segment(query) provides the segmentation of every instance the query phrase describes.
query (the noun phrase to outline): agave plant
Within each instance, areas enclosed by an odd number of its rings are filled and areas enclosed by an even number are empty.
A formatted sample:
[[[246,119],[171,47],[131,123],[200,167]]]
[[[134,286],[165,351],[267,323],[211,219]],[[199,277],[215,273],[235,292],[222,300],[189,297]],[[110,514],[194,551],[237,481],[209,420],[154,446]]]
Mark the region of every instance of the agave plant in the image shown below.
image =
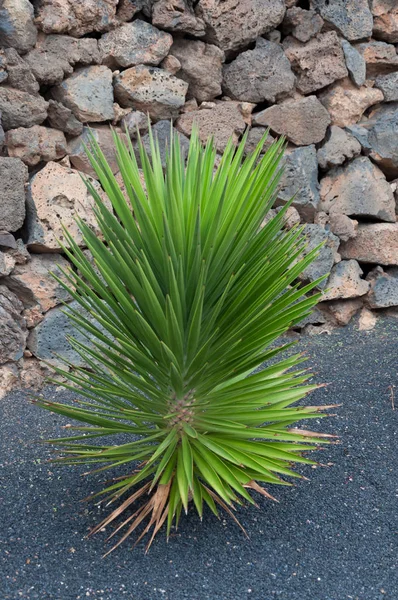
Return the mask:
[[[115,135],[114,142],[123,185],[119,185],[96,141],[92,138],[89,158],[110,203],[104,203],[94,187],[86,181],[95,203],[95,212],[101,236],[97,236],[80,218],[78,224],[90,258],[66,231],[63,249],[75,268],[64,272],[67,283],[60,281],[80,307],[67,311],[75,326],[88,340],[83,343],[73,338],[69,341],[87,365],[54,369],[66,379],[65,387],[80,392],[74,405],[38,400],[42,407],[81,423],[72,436],[49,441],[64,449],[58,460],[70,465],[99,465],[96,471],[119,468],[118,477],[107,482],[98,494],[117,507],[91,533],[97,532],[124,513],[124,519],[112,534],[121,531],[116,547],[139,527],[139,538],[150,532],[149,546],[163,524],[168,534],[191,505],[201,518],[206,505],[216,516],[221,507],[237,521],[233,511],[244,502],[255,504],[252,492],[273,498],[262,484],[289,484],[283,477],[301,477],[293,468],[295,463],[315,464],[303,454],[316,448],[330,436],[292,427],[296,420],[318,418],[327,406],[296,406],[316,385],[307,383],[310,374],[298,367],[305,357],[298,354],[275,358],[288,345],[274,343],[285,331],[310,313],[320,294],[307,295],[321,280],[302,286],[297,278],[316,256],[318,248],[304,256],[306,241],[299,227],[283,230],[286,207],[264,225],[264,217],[275,202],[285,141],[276,141],[262,157],[263,138],[253,153],[244,157],[245,138],[237,148],[230,141],[218,163],[212,139],[204,147],[193,131],[187,157],[183,158],[178,137],[172,134],[164,170],[157,141],[151,136],[150,153],[138,142],[142,178],[133,147]]]

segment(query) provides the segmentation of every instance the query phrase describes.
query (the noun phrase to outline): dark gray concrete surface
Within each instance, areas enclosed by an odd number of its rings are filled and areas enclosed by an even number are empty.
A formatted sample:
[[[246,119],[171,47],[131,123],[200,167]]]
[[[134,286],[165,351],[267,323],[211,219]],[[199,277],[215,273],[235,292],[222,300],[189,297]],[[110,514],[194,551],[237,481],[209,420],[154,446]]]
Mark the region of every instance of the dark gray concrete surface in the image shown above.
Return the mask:
[[[48,464],[49,448],[36,444],[36,440],[61,434],[62,418],[50,414],[29,403],[27,392],[13,392],[0,402],[0,600],[120,600],[398,600],[398,494],[397,490],[398,342],[398,320],[384,320],[371,332],[359,332],[353,327],[326,335],[302,338],[298,347],[307,351],[316,374],[315,381],[332,383],[311,396],[310,403],[343,403],[336,417],[311,425],[341,435],[341,444],[329,447],[317,456],[324,463],[334,463],[328,468],[304,468],[300,471],[310,477],[310,481],[301,481],[293,488],[274,487],[271,492],[279,498],[279,504],[259,498],[260,510],[244,507],[238,515],[251,537],[248,541],[228,518],[219,521],[207,512],[202,524],[193,513],[182,519],[180,528],[167,544],[164,535],[159,535],[147,556],[142,545],[131,551],[131,544],[125,544],[105,559],[100,559],[106,547],[103,532],[86,541],[85,534],[104,514],[95,506],[78,502],[92,491],[98,490],[103,476],[81,477],[82,470]],[[48,398],[72,397],[67,393],[48,388],[45,393]],[[392,405],[391,390],[395,391],[395,412]]]

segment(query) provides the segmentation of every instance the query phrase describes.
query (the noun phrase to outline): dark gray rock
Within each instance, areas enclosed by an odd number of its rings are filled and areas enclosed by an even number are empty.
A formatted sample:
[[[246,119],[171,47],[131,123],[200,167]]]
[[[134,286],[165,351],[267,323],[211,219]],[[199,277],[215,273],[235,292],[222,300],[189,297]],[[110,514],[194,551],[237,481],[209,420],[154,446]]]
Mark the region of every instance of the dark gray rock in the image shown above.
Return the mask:
[[[341,43],[345,58],[347,68],[350,77],[354,84],[360,87],[365,83],[366,77],[366,63],[364,58],[357,49],[352,46],[349,42],[345,40],[341,40]]]
[[[17,248],[17,244],[15,239],[13,235],[12,234],[8,232],[3,230],[4,231],[0,231],[0,246],[3,250],[6,249],[15,249]]]
[[[350,41],[355,41],[370,37],[372,35],[373,19],[368,0],[311,0],[310,7],[321,15],[327,24],[335,29]]]
[[[322,17],[312,10],[306,10],[295,6],[288,9],[283,22],[283,30],[285,34],[291,34],[298,40],[302,42],[307,42],[321,31],[324,23]]]
[[[316,155],[316,150],[314,145],[304,147],[295,149],[286,153],[284,160],[284,172],[280,181],[277,202],[279,206],[286,203],[295,195],[293,205],[297,210],[304,221],[308,222],[312,222],[316,211],[320,201],[318,177],[318,167]]]
[[[170,148],[170,143],[171,125],[169,120],[163,120],[157,122],[152,128],[154,138],[158,140],[162,165],[164,168],[166,165],[166,158],[167,148]],[[173,128],[173,131],[178,133],[181,145],[182,155],[187,156],[189,145],[189,139],[184,135]],[[142,142],[150,157],[151,155],[150,136],[147,134],[142,137]],[[137,158],[139,159],[138,153]]]
[[[2,149],[5,141],[5,135],[4,130],[2,126],[2,119],[1,110],[0,113],[0,153]]]
[[[13,48],[6,48],[4,51],[4,58],[8,76],[7,79],[7,85],[15,89],[18,89],[35,95],[39,90],[39,85],[30,67],[25,60],[20,57],[17,51]]]
[[[112,75],[112,71],[107,66],[91,66],[77,69],[70,77],[51,90],[52,97],[66,106],[73,112],[76,118],[83,122],[101,122],[114,119]]]
[[[279,98],[294,91],[295,77],[289,61],[280,45],[258,37],[255,50],[248,50],[238,55],[237,58],[223,67],[223,88],[226,95],[237,100],[255,103],[265,101],[274,102]]]
[[[127,23],[110,32],[103,34],[99,42],[99,49],[102,63],[112,68],[120,67],[130,67],[139,64],[158,65],[168,53],[173,41],[173,39],[171,35],[158,29],[149,23],[138,19],[131,23]]]
[[[17,90],[10,87],[4,86],[0,88],[0,111],[2,114],[2,123],[4,130],[22,127],[30,127],[36,124],[40,124],[46,119],[48,103],[40,95],[33,95],[23,91]]]
[[[385,102],[394,102],[398,101],[398,72],[394,72],[386,75],[381,75],[377,77],[375,83],[375,87],[379,88],[383,93]]]
[[[393,306],[398,306],[398,268],[394,267],[386,268],[384,271],[382,267],[378,266],[368,274],[367,279],[370,283],[370,290],[367,299],[368,303],[371,308],[385,308]]]
[[[357,158],[345,166],[332,169],[321,181],[321,202],[320,209],[327,213],[342,214],[349,216],[369,217],[388,222],[395,222],[395,201],[392,189],[381,170],[366,157]]]
[[[398,177],[398,102],[383,105],[371,113],[369,119],[364,120],[356,125],[347,127],[347,130],[354,135],[361,144],[365,153],[369,155],[383,171],[390,180]]]
[[[25,321],[22,316],[23,305],[14,293],[9,290],[6,286],[0,284],[0,365],[10,361],[17,361],[23,357],[23,352],[25,348],[27,333]]]
[[[23,224],[25,216],[25,185],[28,179],[28,169],[19,158],[0,157],[0,230],[11,232],[18,230]]]
[[[92,38],[77,39],[66,35],[48,35],[46,36],[41,36],[35,48],[28,53],[24,58],[31,68],[36,78],[41,84],[52,85],[61,83],[64,78],[73,72],[73,67],[76,63],[82,66],[100,63],[100,57],[97,40]]]
[[[263,137],[267,130],[267,128],[263,127],[254,127],[249,130],[245,148],[245,153],[248,154],[256,150],[258,144]],[[268,133],[268,135],[262,150],[260,154],[264,154],[271,145],[275,140],[275,139],[272,135]]]
[[[73,348],[67,339],[67,336],[72,336],[80,342],[85,344],[89,343],[85,337],[78,331],[72,321],[65,313],[65,308],[55,307],[46,313],[43,320],[35,328],[31,330],[27,343],[28,349],[38,358],[57,364],[63,363],[60,358],[71,362],[77,366],[85,366],[85,362]],[[70,302],[71,309],[78,310],[81,315],[88,316],[76,301]],[[90,319],[94,326],[99,326],[103,334],[105,331],[93,318]]]
[[[360,155],[361,151],[361,145],[355,137],[343,129],[333,125],[330,129],[330,134],[326,141],[317,152],[317,158],[320,167],[325,170],[342,164],[347,160]]]
[[[304,234],[308,240],[308,244],[303,254],[306,255],[320,244],[324,244],[321,248],[318,255],[312,263],[304,270],[300,276],[301,281],[314,281],[319,278],[330,273],[334,263],[338,261],[340,257],[337,252],[339,247],[339,238],[329,231],[317,224],[307,224],[304,228]],[[326,285],[326,279],[317,285],[320,289],[324,289]]]
[[[51,99],[50,98],[48,110],[48,120],[51,127],[72,136],[77,136],[83,131],[83,124],[77,120],[72,111],[61,103]]]
[[[32,3],[27,0],[3,0],[0,6],[0,46],[15,48],[18,51],[23,53],[28,51],[35,45],[37,37],[37,31],[34,22],[34,12]]]
[[[137,137],[137,130],[140,134],[147,133],[149,125],[148,117],[144,112],[133,110],[130,112],[121,119],[120,126],[123,132],[127,131],[131,139]]]

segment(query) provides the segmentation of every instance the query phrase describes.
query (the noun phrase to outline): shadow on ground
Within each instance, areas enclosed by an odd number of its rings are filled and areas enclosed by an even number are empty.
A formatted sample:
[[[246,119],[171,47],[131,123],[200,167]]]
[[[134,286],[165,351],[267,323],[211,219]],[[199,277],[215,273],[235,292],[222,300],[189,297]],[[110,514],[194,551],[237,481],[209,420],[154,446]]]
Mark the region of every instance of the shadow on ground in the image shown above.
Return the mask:
[[[249,542],[229,519],[219,521],[207,513],[202,523],[193,515],[182,519],[181,528],[167,543],[161,534],[146,556],[141,545],[132,552],[128,543],[103,560],[105,533],[85,541],[84,536],[100,517],[99,508],[78,502],[98,487],[101,477],[82,478],[78,469],[55,467],[47,463],[49,448],[35,444],[36,439],[59,436],[64,421],[29,404],[27,393],[13,392],[0,403],[0,600],[81,600],[85,599],[110,600],[396,600],[398,596],[397,424],[398,408],[398,321],[384,320],[373,332],[359,332],[352,328],[321,336],[301,339],[299,348],[307,351],[316,372],[315,380],[331,382],[331,386],[319,390],[311,398],[311,403],[343,403],[336,418],[322,421],[322,428],[341,435],[342,444],[322,450],[320,461],[334,464],[328,468],[305,468],[300,471],[311,479],[299,482],[297,487],[269,489],[280,501],[279,505],[259,498],[260,510],[245,508],[240,511],[240,518],[250,536]],[[49,387],[45,394],[51,398],[69,395]],[[392,405],[392,387],[396,390],[395,412]]]

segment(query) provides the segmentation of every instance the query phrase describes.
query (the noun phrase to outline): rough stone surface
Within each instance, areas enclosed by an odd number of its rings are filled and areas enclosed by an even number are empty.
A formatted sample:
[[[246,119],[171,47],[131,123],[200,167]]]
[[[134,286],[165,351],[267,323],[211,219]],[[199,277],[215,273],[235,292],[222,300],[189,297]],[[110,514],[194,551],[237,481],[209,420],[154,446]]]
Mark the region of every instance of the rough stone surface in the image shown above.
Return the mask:
[[[321,32],[324,22],[321,16],[312,10],[305,10],[299,7],[292,7],[287,10],[283,23],[283,29],[286,34],[291,34],[298,40],[302,42],[306,42],[316,35]]]
[[[372,0],[372,10],[374,17],[373,35],[377,38],[390,43],[398,43],[398,7],[395,0]]]
[[[214,45],[205,43],[201,41],[188,40],[176,38],[171,49],[171,53],[179,62],[181,66],[177,72],[177,76],[185,81],[189,84],[188,91],[188,97],[195,97],[199,102],[211,100],[221,95],[222,91],[221,87],[222,77],[222,64],[224,60],[224,52]]]
[[[14,268],[15,266],[15,261],[13,257],[9,254],[0,251],[0,277],[2,278],[10,274]]]
[[[61,103],[54,100],[50,99],[48,109],[48,121],[51,127],[61,131],[71,136],[77,136],[82,132],[83,126],[81,122],[77,120],[72,111]]]
[[[32,94],[9,87],[4,86],[0,88],[0,111],[2,115],[2,125],[5,130],[21,127],[30,127],[36,124],[40,124],[46,119],[48,103],[41,96]]]
[[[4,279],[4,283],[10,290],[16,294],[23,304],[25,308],[30,308],[38,306],[40,312],[44,313],[58,304],[71,298],[66,291],[50,274],[51,272],[61,279],[66,282],[66,280],[60,269],[61,268],[67,271],[70,265],[64,257],[58,254],[40,254],[38,255],[32,255],[31,260],[26,264],[16,266],[11,275]]]
[[[342,300],[338,300],[322,303],[322,306],[331,314],[338,325],[344,326],[348,324],[351,320],[354,315],[360,310],[363,305],[363,298],[356,298],[354,299]]]
[[[333,233],[339,237],[341,241],[346,241],[357,236],[358,221],[350,218],[344,214],[336,213],[331,213],[329,216],[329,223],[330,229]]]
[[[32,4],[29,0],[2,0],[0,7],[0,46],[11,47],[22,53],[26,52],[32,48],[35,44],[37,36],[37,31],[34,22],[34,12]]]
[[[349,126],[359,121],[365,111],[371,106],[383,100],[383,93],[379,89],[363,86],[359,88],[355,86],[348,78],[341,81],[336,82],[320,95],[319,99],[328,111],[332,120],[332,124],[341,127]]]
[[[321,168],[326,170],[335,166],[339,166],[347,160],[360,155],[361,151],[361,145],[355,137],[339,127],[332,125],[330,129],[330,133],[328,138],[321,148],[318,149],[317,154],[318,163]]]
[[[398,178],[398,137],[396,133],[398,130],[398,102],[388,104],[375,109],[370,115],[369,119],[362,121],[355,126],[349,127],[349,131],[354,135],[361,144],[364,150],[383,171],[389,179]]]
[[[24,59],[22,59],[14,48],[7,48],[1,52],[3,53],[4,62],[7,74],[7,85],[12,88],[27,92],[31,94],[36,94],[39,90],[39,85],[30,67]]]
[[[158,122],[153,126],[152,130],[154,138],[158,140],[161,160],[163,168],[166,166],[166,158],[167,148],[170,148],[170,120],[164,120]],[[184,135],[177,131],[180,140],[182,155],[187,156],[189,145],[189,139]],[[149,156],[151,156],[151,147],[149,134],[147,134],[142,137],[142,142],[147,151]]]
[[[160,68],[164,69],[165,70],[171,74],[174,75],[181,69],[181,62],[176,57],[171,54],[170,54],[164,58],[160,64]]]
[[[398,70],[398,57],[394,45],[376,41],[369,41],[371,42],[361,43],[356,45],[357,50],[361,53],[366,63],[366,74],[367,78],[373,78],[379,75],[389,73]]]
[[[91,165],[85,150],[85,146],[90,148],[90,136],[92,135],[98,143],[108,162],[113,173],[120,171],[116,159],[113,137],[111,129],[107,125],[90,127],[84,127],[82,134],[69,142],[68,147],[68,155],[73,167],[97,179],[97,176]],[[122,134],[122,138],[126,137]]]
[[[370,308],[387,308],[393,306],[398,306],[398,267],[391,267],[384,270],[381,267],[377,267],[367,275],[367,280],[370,284],[370,290],[367,298],[367,302]]]
[[[371,36],[373,25],[373,18],[369,6],[368,0],[311,0],[310,7],[320,14],[327,24],[339,31],[344,37],[350,41],[360,40]]]
[[[386,223],[366,224],[364,223],[359,225],[357,235],[355,238],[341,244],[340,251],[342,258],[347,259],[355,259],[360,262],[384,265],[398,265],[398,224]]]
[[[0,230],[11,232],[18,230],[23,224],[25,216],[25,184],[28,178],[28,169],[19,158],[0,157]]]
[[[153,25],[175,32],[187,33],[196,37],[201,37],[205,35],[205,23],[195,13],[192,6],[192,2],[188,0],[173,0],[171,3],[170,0],[158,0],[153,4],[152,15],[152,21]]]
[[[204,22],[206,26],[206,40],[217,45],[224,50],[237,50],[247,45],[265,33],[275,28],[282,22],[286,8],[284,0],[242,0],[238,2],[234,0],[226,0],[222,2],[215,0],[199,0],[196,6],[196,13]]]
[[[350,77],[354,84],[360,87],[365,84],[366,78],[366,63],[364,58],[360,52],[346,40],[341,40],[341,43],[345,58],[346,64],[347,69]]]
[[[97,32],[106,31],[118,23],[115,17],[118,0],[81,0],[78,2],[74,0],[39,0],[37,8],[37,13],[36,23],[41,30],[46,33],[67,33],[75,37],[80,37],[85,34],[97,31]]]
[[[298,75],[297,84],[298,90],[304,94],[308,94],[320,89],[348,75],[345,59],[340,40],[336,32],[332,31],[317,35],[317,36],[306,43],[301,42],[291,37],[286,38],[283,43],[283,47],[286,55],[290,61],[294,70]]]
[[[10,233],[6,231],[2,230],[0,230],[0,246],[4,251],[4,248],[9,249],[15,249],[17,248],[17,244],[14,236]]]
[[[84,245],[74,217],[79,216],[99,235],[93,212],[93,200],[90,195],[85,184],[82,180],[79,172],[64,167],[54,162],[50,162],[32,178],[29,186],[27,208],[27,224],[26,229],[28,247],[35,252],[56,252],[61,250],[56,239],[65,242],[64,234],[61,225],[65,226],[79,245]],[[93,180],[93,184],[100,193],[100,185]]]
[[[36,78],[41,84],[52,85],[61,83],[64,78],[73,72],[73,65],[78,64],[81,66],[100,62],[100,57],[97,40],[90,38],[78,39],[63,35],[40,35],[37,43],[34,49],[29,52],[24,58],[29,65]]]
[[[99,41],[99,50],[101,55],[102,63],[112,68],[119,67],[131,67],[139,64],[158,65],[167,54],[173,42],[173,38],[170,34],[161,31],[147,22],[137,19],[131,23],[127,23],[116,29],[104,34]]]
[[[329,274],[333,266],[340,258],[337,252],[339,247],[339,241],[338,237],[317,224],[306,224],[303,232],[308,240],[308,244],[303,254],[306,255],[321,243],[325,244],[321,248],[318,255],[315,259],[303,272],[299,278],[304,281],[314,281],[320,277]],[[319,289],[324,289],[326,285],[326,278],[318,284]]]
[[[137,129],[140,134],[146,133],[148,129],[148,116],[144,113],[136,110],[132,110],[131,112],[122,118],[120,125],[123,132],[127,129],[128,133],[131,138],[137,138]]]
[[[261,102],[265,100],[269,102],[275,102],[279,98],[292,92],[295,84],[295,78],[288,60],[280,45],[274,43],[258,37],[255,49],[243,52],[232,62],[224,66],[223,73],[223,88],[226,95],[234,99],[249,102]]]
[[[36,125],[28,129],[20,128],[9,130],[6,135],[6,141],[8,152],[11,157],[20,158],[27,166],[34,166],[41,161],[49,162],[47,161],[62,159],[67,153],[66,138],[63,132],[50,128]]]
[[[256,150],[257,145],[263,137],[267,132],[267,128],[263,127],[252,127],[249,131],[246,143],[245,150],[245,154],[248,154]],[[275,140],[268,132],[266,140],[262,149],[261,154],[265,153]]]
[[[314,220],[314,215],[320,201],[318,177],[318,169],[315,145],[295,149],[287,152],[284,161],[284,172],[280,182],[277,199],[277,204],[284,204],[288,201],[295,195],[293,205],[297,210],[304,221],[311,222]]]
[[[30,333],[28,339],[27,346],[34,356],[47,361],[53,364],[62,364],[62,362],[58,357],[69,361],[75,365],[80,366],[86,365],[83,360],[77,352],[73,349],[68,341],[66,336],[70,335],[82,343],[87,345],[87,339],[76,328],[73,323],[61,307],[55,307],[47,312],[42,322],[35,327]],[[75,300],[69,306],[80,313],[85,313]],[[94,319],[91,320],[94,325],[98,325]]]
[[[300,215],[296,208],[293,206],[289,206],[286,211],[284,217],[284,228],[288,230],[289,230],[300,223],[301,219],[300,220]],[[276,213],[279,213],[283,208],[282,206],[276,208]]]
[[[366,157],[359,157],[345,166],[332,169],[321,181],[321,210],[330,213],[373,218],[389,222],[395,222],[395,202],[393,193],[390,186],[381,170]]]
[[[377,315],[365,307],[361,311],[359,316],[358,323],[358,327],[359,331],[368,331],[374,329],[377,321]]]
[[[198,126],[200,139],[205,143],[209,136],[213,135],[215,145],[218,151],[222,152],[227,144],[228,140],[232,137],[234,143],[238,142],[239,137],[244,131],[248,123],[248,119],[242,108],[242,104],[238,102],[220,102],[209,108],[205,108],[183,114],[176,120],[176,128],[188,137],[191,133],[194,122]]]
[[[282,104],[272,106],[254,115],[253,119],[254,124],[267,126],[278,135],[284,135],[292,142],[297,145],[308,145],[318,143],[324,139],[327,128],[330,122],[330,117],[327,111],[315,96],[311,96],[301,99],[283,102]]]
[[[177,115],[179,109],[183,106],[188,87],[187,83],[181,80],[162,69],[154,67],[147,67],[143,65],[129,68],[115,77],[115,97],[121,106],[135,108],[143,112],[148,112],[151,117],[156,120],[168,119]]]
[[[333,266],[330,276],[326,285],[326,291],[322,296],[322,301],[353,298],[365,295],[369,289],[369,283],[361,278],[363,271],[356,260],[343,260]]]
[[[10,361],[16,361],[22,358],[26,340],[26,325],[22,315],[23,305],[14,293],[9,290],[6,286],[0,284],[0,365]]]
[[[113,119],[114,115],[113,102],[112,72],[107,66],[91,66],[77,69],[71,76],[59,85],[52,88],[51,92],[54,99],[62,103],[72,110],[77,119],[83,122],[100,122]]]
[[[384,96],[384,101],[387,102],[398,101],[398,71],[393,73],[382,75],[376,78],[375,83],[375,87],[381,90]]]

